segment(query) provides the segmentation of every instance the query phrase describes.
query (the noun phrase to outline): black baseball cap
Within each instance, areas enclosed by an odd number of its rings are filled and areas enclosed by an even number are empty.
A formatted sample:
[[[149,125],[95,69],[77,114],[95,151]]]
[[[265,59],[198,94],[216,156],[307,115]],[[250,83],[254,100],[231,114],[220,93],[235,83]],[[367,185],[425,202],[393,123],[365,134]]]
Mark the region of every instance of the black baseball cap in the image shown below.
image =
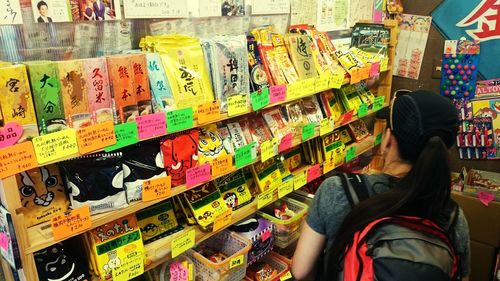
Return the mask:
[[[458,127],[458,113],[455,107],[450,100],[442,96],[431,91],[421,90],[411,92],[408,91],[396,93],[392,100],[389,108],[385,108],[377,112],[376,117],[380,119],[386,119],[390,128],[398,141],[399,148],[403,158],[414,163],[430,138],[436,136],[440,137],[448,149],[455,144]]]

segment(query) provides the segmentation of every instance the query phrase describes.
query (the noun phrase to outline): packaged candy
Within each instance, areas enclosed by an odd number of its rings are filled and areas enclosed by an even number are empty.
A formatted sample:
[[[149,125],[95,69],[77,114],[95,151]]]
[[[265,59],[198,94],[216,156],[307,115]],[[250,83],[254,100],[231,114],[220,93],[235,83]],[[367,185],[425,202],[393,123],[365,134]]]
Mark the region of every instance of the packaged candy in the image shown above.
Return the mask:
[[[242,129],[239,123],[237,122],[233,122],[235,123],[229,123],[228,122],[227,127],[231,136],[232,147],[233,146],[235,150],[239,148],[248,144],[246,140],[246,138]]]
[[[264,68],[261,56],[259,51],[257,42],[254,37],[250,35],[251,36],[247,36],[248,61],[250,80],[250,91],[254,92],[269,86],[268,79],[266,72]]]
[[[148,72],[150,87],[153,98],[153,107],[155,112],[168,111],[175,108],[173,95],[159,55],[158,53],[146,53],[147,62],[148,68]]]
[[[279,219],[282,220],[287,220],[295,216],[295,213],[291,210],[289,209],[287,204],[285,203],[287,202],[282,202],[282,205],[278,208],[274,208],[274,216]]]
[[[91,214],[96,214],[114,210],[127,206],[126,195],[123,184],[122,153],[98,153],[96,154],[88,155],[77,159],[64,162],[61,165],[65,173],[67,184],[69,190],[71,205],[73,209],[78,208],[84,205],[89,205]]]
[[[258,162],[252,166],[252,171],[257,182],[260,191],[263,192],[267,190],[276,188],[282,182],[282,178],[277,162],[274,158],[272,158],[264,162]]]
[[[309,123],[320,123],[323,118],[323,114],[321,110],[321,108],[316,95],[306,97],[302,99],[302,106],[304,110],[305,115]]]
[[[198,161],[201,165],[213,159],[229,154],[224,145],[223,139],[219,133],[218,129],[216,124],[211,124],[200,128],[199,132],[198,155]]]
[[[250,133],[252,137],[252,141],[256,141],[259,145],[268,140],[271,140],[273,136],[269,128],[266,124],[263,118],[260,114],[256,114],[258,115],[254,115],[249,118],[250,129]]]
[[[273,223],[265,219],[258,216],[254,216],[229,227],[229,230],[236,232],[241,235],[252,241],[252,248],[248,254],[248,266],[259,260],[273,249],[274,236],[272,234],[274,227]]]
[[[171,182],[172,186],[184,185],[186,181],[186,170],[196,166],[198,162],[198,153],[199,131],[195,129],[193,130],[181,132],[167,136],[161,140],[161,149],[163,156],[165,168],[168,176],[171,176]]]
[[[139,114],[138,110],[136,90],[134,87],[134,71],[132,67],[131,56],[133,55],[115,55],[107,57],[107,63],[112,89],[114,104],[116,108],[116,118],[115,123],[118,124],[134,121]]]
[[[146,243],[154,241],[171,234],[176,230],[180,230],[173,208],[171,200],[166,200],[145,209],[138,211],[136,214],[138,226],[140,227],[144,243]]]
[[[335,121],[339,121],[341,116],[344,112],[344,109],[342,104],[333,90],[329,90],[324,92],[320,93],[320,97],[326,114],[329,117],[333,117]]]
[[[86,91],[88,96],[89,108],[92,118],[94,124],[103,123],[110,121],[114,121],[114,115],[112,102],[112,98],[109,81],[107,64],[105,58],[91,58],[83,60],[83,71],[86,83]]]
[[[153,112],[150,87],[148,77],[148,69],[146,66],[146,59],[145,54],[131,54],[130,58],[132,66],[134,78],[134,86],[137,102],[138,107],[139,115],[145,115],[150,114]]]

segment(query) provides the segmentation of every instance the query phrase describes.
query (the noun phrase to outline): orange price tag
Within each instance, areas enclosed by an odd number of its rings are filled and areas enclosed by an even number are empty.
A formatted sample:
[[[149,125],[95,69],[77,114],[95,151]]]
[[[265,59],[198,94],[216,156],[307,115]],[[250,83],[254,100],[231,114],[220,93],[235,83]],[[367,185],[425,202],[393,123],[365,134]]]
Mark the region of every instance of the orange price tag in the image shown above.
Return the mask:
[[[216,232],[232,223],[232,210],[233,209],[229,208],[227,210],[215,216],[213,228],[213,232]]]
[[[170,175],[165,177],[157,178],[145,181],[142,187],[142,200],[145,202],[163,198],[170,196],[171,192],[171,179]]]
[[[33,146],[30,140],[22,143],[7,147],[0,150],[0,178],[2,179],[33,168],[37,167],[37,162]]]
[[[362,79],[362,69],[360,68],[356,68],[358,69],[354,69],[350,74],[351,76],[350,80],[350,84],[354,84],[360,82]]]
[[[71,210],[70,212],[53,217],[51,221],[51,225],[53,236],[55,240],[61,240],[69,237],[75,234],[80,233],[86,230],[91,228],[92,222],[90,212],[90,208],[87,204],[79,208]]]
[[[212,174],[212,178],[227,174],[233,170],[232,159],[232,155],[225,155],[218,157],[211,160],[210,162]]]
[[[220,107],[220,101],[216,101],[214,102],[210,102],[198,105],[197,116],[198,124],[204,124],[212,122],[217,120],[221,118]]]
[[[109,121],[104,123],[94,125],[87,127],[82,128],[77,131],[77,140],[80,154],[84,154],[101,149],[107,146],[113,145],[116,143],[116,139],[113,122]]]

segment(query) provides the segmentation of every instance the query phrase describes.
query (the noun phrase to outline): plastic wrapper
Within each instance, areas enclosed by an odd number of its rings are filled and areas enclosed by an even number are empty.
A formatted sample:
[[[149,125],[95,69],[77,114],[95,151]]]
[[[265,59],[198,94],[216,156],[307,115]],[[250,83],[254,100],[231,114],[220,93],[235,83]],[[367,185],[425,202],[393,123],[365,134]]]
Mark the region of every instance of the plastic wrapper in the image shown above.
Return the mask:
[[[146,65],[146,61],[145,54],[134,54],[130,56],[130,57],[134,78],[134,88],[136,96],[139,114],[140,115],[145,115],[153,113],[150,86],[148,78],[148,69]]]
[[[201,165],[213,159],[223,156],[227,155],[229,153],[225,148],[223,139],[219,133],[218,129],[216,124],[211,124],[200,128],[198,147],[198,161]]]
[[[105,58],[93,58],[83,60],[83,68],[86,85],[86,89],[88,96],[89,107],[92,117],[93,123],[97,124],[110,121],[114,121],[113,101],[111,93],[106,60]]]
[[[107,57],[108,71],[112,87],[113,98],[116,114],[115,123],[117,124],[135,121],[136,116],[139,116],[136,91],[134,87],[134,69],[133,71],[130,55],[116,55]]]
[[[168,176],[171,176],[171,182],[172,186],[184,185],[186,181],[186,170],[196,166],[198,162],[198,153],[199,131],[195,129],[193,130],[181,132],[171,135],[169,135],[161,140],[161,149],[163,156],[165,169]]]
[[[152,93],[154,112],[168,111],[175,108],[174,103],[174,99],[171,88],[166,76],[160,57],[158,53],[147,53],[146,55],[148,67],[148,71],[151,93]]]

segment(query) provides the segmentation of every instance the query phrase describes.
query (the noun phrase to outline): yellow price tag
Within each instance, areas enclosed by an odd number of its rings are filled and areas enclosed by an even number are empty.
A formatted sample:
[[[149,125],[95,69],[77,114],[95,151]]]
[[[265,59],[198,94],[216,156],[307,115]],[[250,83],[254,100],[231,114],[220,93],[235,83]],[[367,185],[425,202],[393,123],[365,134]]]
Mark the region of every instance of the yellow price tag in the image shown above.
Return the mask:
[[[323,174],[325,174],[335,169],[335,158],[333,154],[332,155],[331,153],[332,157],[326,159],[323,163]]]
[[[301,86],[300,81],[289,84],[288,84],[287,88],[286,97],[287,101],[294,100],[299,98],[301,94]]]
[[[315,78],[309,78],[304,80],[298,81],[302,83],[302,87],[301,96],[307,96],[315,93]]]
[[[191,248],[195,245],[195,231],[196,230],[192,229],[191,230],[178,236],[174,239],[172,240],[171,244],[172,258],[174,258],[187,250]]]
[[[278,153],[278,139],[276,138],[271,139],[273,140],[269,140],[262,143],[260,147],[261,153],[261,161],[264,162],[269,159],[277,155]]]
[[[223,212],[215,216],[213,228],[213,232],[216,232],[225,227],[231,224],[232,220],[232,208],[228,208]]]
[[[283,274],[280,278],[280,281],[285,281],[290,279],[294,277],[292,275],[289,270],[288,272],[287,270],[287,272]]]
[[[329,89],[329,83],[331,74],[332,75],[330,71],[329,71],[315,78],[315,92],[321,92]]]
[[[330,76],[329,84],[329,88],[331,88],[340,89],[343,84],[344,80],[344,73],[342,72],[334,72],[332,76]]]
[[[228,111],[228,116],[233,116],[238,115],[249,112],[249,109],[247,101],[247,96],[243,95],[236,95],[228,97],[227,101]]]
[[[263,192],[258,195],[258,200],[257,205],[258,209],[260,209],[265,206],[269,204],[273,201],[274,189],[271,189],[271,188]]]
[[[320,136],[326,135],[334,130],[334,120],[331,116],[330,118],[326,118],[320,121]]]
[[[56,132],[41,136],[33,138],[33,144],[38,163],[43,164],[60,159],[70,156],[78,154],[78,146],[75,129],[70,128]]]
[[[294,176],[294,190],[298,190],[299,189],[307,183],[307,175],[306,170],[305,170],[300,173]]]
[[[278,198],[281,198],[294,191],[294,181],[292,180],[288,180],[283,182],[278,186]]]
[[[380,72],[383,72],[388,70],[388,63],[389,59],[387,58],[383,58],[382,60],[381,58],[380,68]]]
[[[240,255],[230,260],[229,267],[230,269],[243,265],[245,261],[244,259],[244,255]]]

